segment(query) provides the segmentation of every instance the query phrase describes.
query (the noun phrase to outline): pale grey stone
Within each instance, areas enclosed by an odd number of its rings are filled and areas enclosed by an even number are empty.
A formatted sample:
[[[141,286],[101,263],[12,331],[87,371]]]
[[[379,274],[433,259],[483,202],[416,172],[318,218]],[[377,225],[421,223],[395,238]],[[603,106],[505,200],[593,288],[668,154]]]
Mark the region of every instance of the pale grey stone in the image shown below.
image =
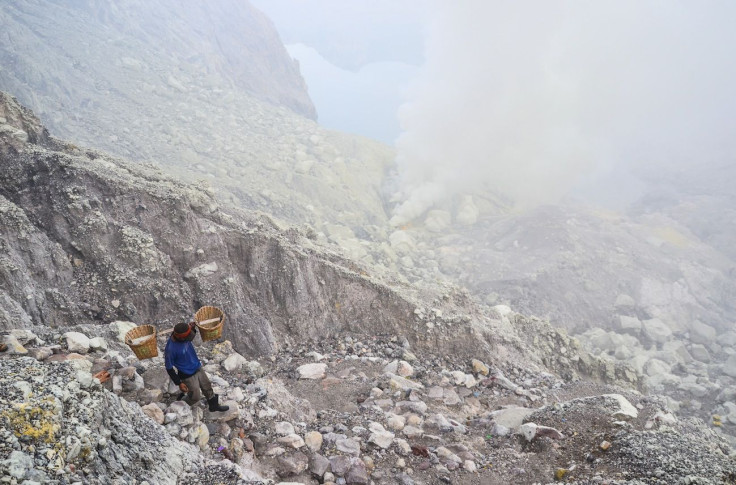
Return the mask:
[[[672,335],[672,331],[668,325],[658,318],[642,321],[643,334],[656,343],[663,343],[670,339]]]
[[[386,449],[390,447],[393,442],[395,435],[392,433],[384,429],[384,428],[381,424],[376,422],[372,422],[369,426],[371,433],[368,439],[368,442],[375,444],[381,448]]]
[[[716,342],[717,332],[715,328],[702,322],[699,320],[694,320],[690,326],[690,339],[693,343],[706,345]]]
[[[608,398],[615,400],[620,408],[612,413],[613,416],[620,419],[623,418],[630,418],[634,419],[638,417],[638,411],[623,395],[619,394],[606,394],[602,396]]]
[[[370,481],[365,464],[362,460],[358,459],[354,459],[351,464],[351,466],[348,471],[345,475],[346,485],[368,485]]]
[[[296,433],[294,427],[291,423],[285,421],[275,423],[275,430],[276,434],[283,436],[288,435]]]
[[[82,354],[86,354],[90,348],[90,339],[85,335],[79,332],[67,332],[63,335],[66,340],[67,347],[70,352],[74,352]]]
[[[303,453],[298,451],[291,454],[285,454],[280,456],[276,459],[277,463],[277,472],[279,476],[284,476],[297,475],[308,469],[309,462],[308,457]]]
[[[623,332],[627,332],[637,334],[642,330],[642,322],[637,318],[628,316],[620,315],[618,316],[619,322],[618,328]]]
[[[493,422],[500,425],[513,430],[521,426],[524,419],[536,410],[532,409],[519,407],[511,407],[504,409],[491,412],[491,415]]]
[[[724,363],[722,369],[723,373],[731,377],[736,378],[736,354],[729,357]]]
[[[314,475],[321,477],[325,475],[330,466],[329,460],[323,456],[319,454],[315,453],[311,457],[309,461],[309,471]]]
[[[327,369],[327,364],[321,363],[312,363],[308,364],[305,364],[297,368],[297,372],[298,372],[301,379],[321,379],[325,377],[326,367]]]
[[[289,435],[278,437],[277,442],[285,446],[296,449],[300,448],[305,445],[303,438],[296,434],[287,434]]]
[[[341,452],[344,453],[357,456],[360,454],[360,444],[353,439],[347,438],[345,439],[340,439],[335,442],[336,449]]]
[[[694,359],[704,363],[711,363],[711,356],[705,346],[701,344],[693,344],[690,349],[690,353]]]
[[[111,332],[115,335],[119,342],[124,343],[125,335],[131,330],[137,326],[135,323],[127,321],[112,321],[108,326]]]
[[[224,369],[228,372],[231,372],[239,370],[248,362],[243,356],[236,352],[227,357],[221,364]]]
[[[323,438],[322,434],[317,431],[313,431],[306,433],[304,439],[307,446],[312,452],[316,452],[320,450],[323,442]]]
[[[108,349],[108,343],[104,338],[100,337],[95,337],[90,339],[89,340],[89,348],[94,351],[103,351]]]
[[[651,377],[667,373],[670,373],[672,367],[660,359],[651,359],[644,365],[644,370],[646,374]]]
[[[17,479],[23,479],[30,470],[33,469],[33,458],[22,451],[14,450],[10,454],[10,456],[7,462],[8,471],[11,476]]]
[[[142,406],[142,411],[148,416],[159,424],[164,424],[165,418],[163,411],[155,403],[152,403]],[[170,413],[176,420],[177,413]]]
[[[347,473],[350,468],[352,464],[351,457],[343,455],[339,455],[335,456],[331,456],[329,459],[331,472],[338,476],[343,476]]]

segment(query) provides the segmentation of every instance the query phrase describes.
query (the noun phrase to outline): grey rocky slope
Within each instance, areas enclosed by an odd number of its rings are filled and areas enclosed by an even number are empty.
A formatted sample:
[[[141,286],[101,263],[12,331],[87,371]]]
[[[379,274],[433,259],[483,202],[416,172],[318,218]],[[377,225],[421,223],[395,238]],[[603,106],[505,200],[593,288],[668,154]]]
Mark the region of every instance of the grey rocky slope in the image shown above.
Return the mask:
[[[153,167],[126,162],[92,150],[82,150],[50,136],[33,114],[3,93],[0,104],[0,185],[3,251],[0,266],[3,329],[14,331],[3,339],[11,348],[1,355],[6,373],[27,376],[18,384],[3,384],[2,419],[7,431],[1,454],[3,470],[29,480],[56,464],[55,453],[63,460],[59,481],[100,476],[171,477],[183,483],[209,483],[207,476],[258,477],[313,483],[344,479],[346,483],[507,483],[515,481],[552,481],[557,472],[572,481],[635,480],[651,483],[683,477],[706,483],[733,480],[733,464],[727,444],[699,421],[680,423],[667,413],[666,403],[613,385],[637,386],[640,378],[632,368],[588,355],[575,339],[541,321],[514,314],[508,308],[477,305],[465,291],[448,285],[419,287],[374,276],[370,265],[356,264],[312,240],[310,232],[280,226],[264,215],[221,207],[206,186],[194,186],[175,181]],[[160,358],[139,362],[119,340],[136,323],[155,323],[161,329],[189,316],[202,303],[226,309],[225,343],[200,345],[200,352],[219,391],[233,405],[231,413],[215,417],[176,401]],[[171,471],[168,465],[143,460],[135,473],[118,461],[105,460],[105,442],[89,440],[89,451],[80,456],[87,433],[68,424],[84,420],[78,405],[96,406],[113,421],[92,420],[86,427],[104,437],[116,420],[136,424],[141,412],[112,395],[137,402],[153,420],[136,426],[137,435],[121,423],[113,434],[145,456],[158,455],[171,435],[196,446],[190,470]],[[55,395],[60,388],[62,408],[54,407],[48,422],[64,441],[54,453],[38,439],[46,428],[22,409],[32,396]],[[66,399],[56,375],[71,389],[91,393]],[[170,445],[173,464],[190,447]],[[101,370],[111,374],[102,387],[92,376]],[[73,417],[54,428],[59,411]],[[675,450],[688,460],[675,462],[667,454]],[[669,452],[651,445],[666,437]],[[610,453],[600,447],[605,440],[611,443]],[[645,457],[631,466],[630,456]],[[625,398],[603,396],[624,393]]]
[[[548,352],[528,352],[538,343],[529,341],[527,332],[517,334],[510,322],[499,312],[475,303],[466,291],[449,285],[409,285],[348,259],[313,240],[314,233],[283,226],[263,214],[222,207],[206,186],[193,186],[176,181],[152,167],[126,162],[89,149],[84,151],[49,136],[37,118],[8,95],[0,94],[0,153],[4,154],[0,184],[3,253],[0,268],[3,301],[0,328],[37,325],[52,327],[127,319],[171,326],[205,303],[228,309],[230,323],[224,333],[238,351],[252,355],[267,355],[295,340],[339,335],[345,332],[403,334],[413,346],[469,356],[479,352],[525,353],[540,364]],[[578,369],[581,374],[636,383],[636,374],[610,369],[598,360],[582,360]]]
[[[639,354],[634,363],[653,378],[653,388],[673,390],[679,402],[723,414],[733,407],[735,363],[731,347],[736,338],[731,327],[736,319],[732,221],[734,172],[728,165],[648,180],[653,191],[627,214],[609,214],[570,206],[548,207],[517,215],[496,194],[474,193],[437,206],[402,229],[389,226],[391,181],[385,176],[394,156],[390,149],[367,140],[326,131],[310,120],[263,100],[294,106],[246,83],[268,79],[269,86],[306,97],[297,80],[282,86],[284,76],[260,70],[256,76],[238,77],[240,59],[234,59],[229,49],[218,53],[209,42],[211,26],[230,15],[245,22],[261,17],[245,3],[234,9],[215,8],[213,19],[199,14],[196,6],[182,12],[171,8],[172,24],[164,27],[158,4],[132,2],[134,14],[107,0],[84,4],[40,1],[6,3],[1,10],[6,42],[0,43],[1,63],[10,67],[0,72],[0,85],[40,111],[55,134],[136,159],[152,159],[186,180],[205,179],[221,202],[261,209],[295,223],[310,223],[319,239],[335,243],[353,259],[372,263],[372,273],[401,273],[410,281],[447,280],[460,283],[490,304],[503,303],[525,313],[540,315],[579,335],[592,350],[626,361]],[[258,29],[238,31],[247,45],[263,42],[264,52],[248,52],[248,64],[262,65],[264,55],[274,55],[285,63],[282,45],[261,19]],[[135,19],[148,16],[141,28]],[[118,36],[110,42],[109,31]]]
[[[161,2],[96,0],[91,2],[37,0],[4,2],[1,8],[0,89],[11,93],[36,112],[55,135],[134,160],[155,161],[187,181],[208,180],[223,199],[248,208],[261,209],[288,220],[308,222],[321,230],[325,224],[378,224],[376,214],[384,214],[379,191],[385,166],[392,161],[391,150],[377,142],[323,130],[313,120],[314,110],[295,62],[289,58],[270,21],[246,1],[192,2]]]
[[[297,63],[289,57],[269,19],[247,1],[221,0],[207,5],[187,0],[150,2],[131,0],[124,3],[101,0],[78,2],[64,0],[4,1],[0,16],[3,26],[2,57],[5,68],[0,76],[4,85],[15,88],[23,98],[34,99],[33,109],[43,108],[40,114],[66,118],[66,122],[80,121],[69,110],[81,103],[91,109],[100,101],[92,91],[97,91],[113,104],[136,102],[135,91],[146,91],[147,87],[135,73],[147,72],[175,90],[186,91],[184,75],[206,78],[215,85],[229,84],[272,104],[286,107],[307,117],[316,118],[315,109],[309,97]],[[126,78],[130,90],[123,89],[119,78]],[[47,85],[44,80],[55,77],[58,82]]]
[[[3,426],[0,456],[4,459],[3,474],[12,483],[21,483],[24,479],[37,483],[69,483],[84,478],[84,483],[130,483],[134,480],[174,484],[182,474],[204,467],[204,462],[195,447],[171,436],[149,419],[137,405],[106,391],[89,373],[92,363],[86,360],[57,363],[41,363],[30,356],[0,361],[0,404]]]
[[[426,336],[421,318],[414,315],[413,290],[406,289],[403,294],[371,278],[367,270],[337,254],[321,249],[310,240],[311,233],[292,229],[283,232],[265,215],[220,209],[212,189],[205,185],[191,186],[172,180],[155,168],[124,162],[90,150],[84,151],[50,138],[36,118],[3,93],[1,99],[3,171],[0,177],[2,204],[3,252],[1,266],[3,307],[0,325],[5,328],[32,323],[55,326],[74,321],[81,323],[122,318],[173,324],[204,302],[230,308],[232,337],[237,346],[257,354],[267,354],[285,340],[297,337],[315,337],[372,326],[375,331],[392,332],[400,328],[415,342],[459,347],[463,336],[476,331],[469,316],[454,309],[438,320],[456,324],[452,330],[438,325],[434,334]],[[454,308],[450,295],[445,304]]]
[[[177,400],[178,388],[172,384],[164,370],[161,356],[139,362],[122,343],[122,337],[135,323],[118,321],[105,325],[79,325],[63,329],[12,330],[13,353],[0,354],[0,421],[5,429],[0,444],[0,471],[13,479],[60,483],[131,483],[135,480],[153,483],[185,483],[418,484],[451,483],[466,484],[551,483],[556,479],[569,483],[696,483],[705,484],[736,483],[736,460],[724,438],[697,420],[680,420],[668,412],[662,399],[594,382],[559,377],[532,363],[487,354],[488,362],[414,350],[404,337],[377,334],[312,340],[285,347],[268,359],[250,360],[235,352],[231,342],[194,342],[216,389],[230,409],[224,413],[210,412]],[[518,315],[507,315],[518,325],[534,324]],[[579,356],[573,347],[557,351],[572,359]]]
[[[646,376],[648,388],[672,396],[672,406],[708,419],[715,414],[724,419],[715,421],[733,432],[732,422],[736,422],[733,400],[736,370],[733,346],[736,340],[733,324],[736,315],[733,304],[736,289],[731,258],[687,227],[685,219],[663,212],[645,212],[627,216],[561,206],[540,208],[522,215],[485,215],[469,226],[446,224],[438,229],[436,219],[452,221],[451,211],[433,210],[424,222],[392,234],[402,270],[412,281],[449,275],[490,304],[506,304],[521,312],[543,316],[579,337],[592,352],[630,363]]]

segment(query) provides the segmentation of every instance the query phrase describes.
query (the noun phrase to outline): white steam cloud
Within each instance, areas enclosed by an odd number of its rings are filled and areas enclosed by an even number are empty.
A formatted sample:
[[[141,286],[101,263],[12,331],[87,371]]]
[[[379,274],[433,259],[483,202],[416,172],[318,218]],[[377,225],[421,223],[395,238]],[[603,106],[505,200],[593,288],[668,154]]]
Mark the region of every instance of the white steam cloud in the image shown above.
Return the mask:
[[[403,224],[446,202],[454,195],[493,191],[509,196],[521,207],[557,201],[582,181],[590,184],[592,176],[621,181],[620,173],[651,173],[670,167],[732,160],[736,154],[736,138],[732,135],[736,113],[736,1],[625,0],[603,1],[562,0],[512,1],[467,0],[459,2],[435,1],[433,21],[428,26],[425,65],[399,114],[403,132],[397,143],[402,190],[392,223]]]

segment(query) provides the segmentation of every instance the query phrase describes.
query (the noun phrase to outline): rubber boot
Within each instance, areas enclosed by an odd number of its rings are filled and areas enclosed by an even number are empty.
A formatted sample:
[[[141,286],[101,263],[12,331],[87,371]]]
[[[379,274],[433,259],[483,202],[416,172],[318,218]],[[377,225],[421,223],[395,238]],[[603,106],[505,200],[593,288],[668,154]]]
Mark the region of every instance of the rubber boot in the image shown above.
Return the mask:
[[[218,399],[219,401],[219,397],[218,395],[214,395],[211,399],[208,400],[209,407],[209,411],[212,412],[221,412],[229,410],[229,406],[224,406],[219,404]]]

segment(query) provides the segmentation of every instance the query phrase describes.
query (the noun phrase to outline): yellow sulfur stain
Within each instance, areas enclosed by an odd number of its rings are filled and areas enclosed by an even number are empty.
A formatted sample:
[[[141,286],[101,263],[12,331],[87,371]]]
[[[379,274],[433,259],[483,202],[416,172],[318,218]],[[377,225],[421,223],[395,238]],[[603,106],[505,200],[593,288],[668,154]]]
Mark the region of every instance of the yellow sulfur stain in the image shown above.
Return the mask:
[[[26,402],[18,404],[13,404],[13,407],[0,413],[0,417],[16,437],[26,436],[34,440],[42,440],[47,443],[53,442],[60,428],[54,402],[52,398],[46,398],[37,403],[32,403]]]

